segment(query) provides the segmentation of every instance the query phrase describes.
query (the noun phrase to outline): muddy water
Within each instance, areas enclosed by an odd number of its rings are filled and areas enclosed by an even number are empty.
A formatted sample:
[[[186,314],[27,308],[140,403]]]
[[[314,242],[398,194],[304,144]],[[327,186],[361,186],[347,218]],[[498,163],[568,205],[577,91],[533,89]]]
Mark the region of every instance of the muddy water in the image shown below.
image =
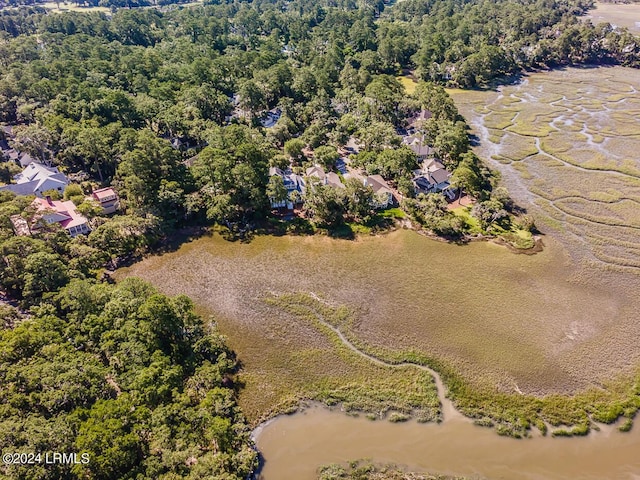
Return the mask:
[[[476,426],[463,417],[453,417],[439,425],[433,424],[374,422],[361,418],[349,417],[340,412],[314,407],[302,413],[278,418],[260,428],[255,435],[257,445],[266,460],[259,478],[263,480],[313,480],[320,465],[346,462],[354,459],[369,458],[377,462],[403,465],[413,471],[467,476],[471,478],[544,480],[585,479],[640,479],[640,428],[624,434],[608,426],[586,437],[576,438],[535,438],[520,440],[497,436],[493,430]]]

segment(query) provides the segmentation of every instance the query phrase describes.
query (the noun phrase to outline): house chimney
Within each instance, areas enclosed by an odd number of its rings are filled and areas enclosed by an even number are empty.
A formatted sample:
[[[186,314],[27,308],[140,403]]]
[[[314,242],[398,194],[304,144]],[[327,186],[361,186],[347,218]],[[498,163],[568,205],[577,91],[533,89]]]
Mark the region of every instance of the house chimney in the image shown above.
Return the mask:
[[[47,195],[46,197],[46,201],[47,201],[49,205],[53,205],[52,199],[51,196]]]

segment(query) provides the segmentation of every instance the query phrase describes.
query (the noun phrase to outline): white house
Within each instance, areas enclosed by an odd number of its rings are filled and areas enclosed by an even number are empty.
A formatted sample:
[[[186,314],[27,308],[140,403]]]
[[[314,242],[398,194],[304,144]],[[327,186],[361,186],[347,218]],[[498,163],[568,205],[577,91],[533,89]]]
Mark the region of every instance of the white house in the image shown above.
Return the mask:
[[[294,200],[292,197],[293,192],[297,192],[300,197],[306,192],[306,184],[303,177],[294,173],[290,170],[285,170],[275,167],[271,167],[269,170],[269,176],[278,176],[282,178],[285,187],[287,191],[288,197],[286,200],[280,201],[270,198],[271,208],[282,208],[286,207],[291,211],[294,207]]]
[[[375,208],[386,208],[390,206],[394,203],[394,196],[392,191],[385,180],[379,175],[374,175],[365,177],[363,182],[365,186],[370,186],[375,194]]]
[[[55,167],[48,167],[39,163],[31,162],[22,172],[14,177],[15,183],[0,187],[0,190],[6,190],[11,191],[17,195],[35,195],[41,198],[43,197],[43,193],[50,190],[54,190],[62,194],[69,182],[66,176]]]

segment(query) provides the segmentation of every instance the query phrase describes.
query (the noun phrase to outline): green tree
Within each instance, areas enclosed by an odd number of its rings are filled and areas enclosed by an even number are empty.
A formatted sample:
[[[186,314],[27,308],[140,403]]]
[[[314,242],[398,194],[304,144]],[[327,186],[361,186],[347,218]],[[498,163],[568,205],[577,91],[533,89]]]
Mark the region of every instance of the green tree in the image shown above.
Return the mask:
[[[370,186],[365,186],[360,180],[353,178],[348,178],[345,182],[346,211],[349,216],[356,221],[367,221],[374,213],[374,192]]]
[[[24,283],[23,296],[26,301],[31,304],[37,303],[45,294],[55,292],[68,282],[68,275],[66,266],[61,256],[55,253],[39,252],[31,254],[26,260],[24,266]]]
[[[404,94],[404,88],[396,78],[390,75],[376,75],[365,89],[365,94],[373,103],[372,116],[377,121],[386,122],[396,125],[399,120],[398,109]]]
[[[329,146],[322,146],[314,149],[314,160],[326,171],[332,170],[335,166],[340,157],[335,147]]]
[[[288,192],[284,184],[282,177],[278,175],[274,175],[269,178],[266,193],[270,200],[274,203],[280,203],[285,201],[288,197]]]
[[[302,140],[298,139],[292,139],[285,142],[284,147],[284,152],[294,163],[299,164],[303,162],[305,158],[303,151],[305,144]]]
[[[11,141],[12,145],[16,150],[25,152],[38,159],[43,163],[49,163],[51,158],[51,147],[55,140],[54,134],[41,124],[32,124],[27,126],[21,126],[15,127],[13,133],[14,137]]]
[[[344,223],[344,215],[346,211],[345,200],[343,190],[327,185],[316,185],[307,190],[304,201],[304,206],[305,210],[315,223],[330,228],[334,228]]]
[[[80,185],[76,184],[70,184],[65,188],[63,196],[64,200],[69,200],[73,198],[73,197],[84,196],[84,193]]]

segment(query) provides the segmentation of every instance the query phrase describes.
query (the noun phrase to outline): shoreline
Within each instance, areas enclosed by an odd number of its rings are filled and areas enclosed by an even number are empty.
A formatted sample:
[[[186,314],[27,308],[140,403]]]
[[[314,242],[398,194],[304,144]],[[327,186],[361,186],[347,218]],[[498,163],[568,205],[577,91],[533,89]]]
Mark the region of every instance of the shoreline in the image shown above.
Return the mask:
[[[584,435],[598,425],[594,419],[606,418],[606,408],[619,403],[632,407],[627,386],[629,378],[619,378],[611,387],[624,387],[624,393],[620,389],[608,402],[605,394],[589,401],[588,394],[595,393],[593,384],[571,394],[517,395],[511,391],[496,391],[479,386],[474,388],[453,368],[443,363],[441,358],[432,358],[425,354],[409,351],[387,351],[363,343],[362,339],[352,336],[348,330],[340,329],[343,336],[361,352],[388,365],[407,364],[429,366],[446,380],[445,384],[448,390],[453,390],[451,397],[461,408],[455,408],[470,421],[476,421],[495,428],[495,433],[517,437],[536,435],[536,430],[558,435]],[[333,401],[326,403],[313,392],[300,392],[302,396],[283,397],[280,402],[264,406],[268,408],[253,411],[251,426],[256,428],[265,422],[284,413],[290,414],[302,410],[315,399],[328,406],[340,403]],[[304,298],[292,298],[293,303],[314,307],[315,303],[306,302]],[[339,343],[336,332],[330,333],[332,343]],[[548,419],[556,424],[552,428],[543,424]],[[201,238],[203,232],[199,230],[189,230]],[[387,235],[398,228],[381,232],[380,236]],[[612,421],[614,428],[626,419]],[[513,411],[515,419],[502,411]],[[366,413],[356,407],[353,412]],[[411,416],[411,412],[400,411],[407,416]],[[622,416],[629,418],[631,410]],[[213,235],[212,230],[207,230],[208,235]],[[607,391],[615,393],[616,388]],[[317,312],[324,312],[323,307]],[[332,304],[328,307],[338,307]]]
[[[601,448],[618,452],[620,456],[618,464],[626,465],[630,459],[637,465],[638,430],[628,435],[617,435],[614,426],[608,425],[596,432],[571,441],[555,437],[544,439],[539,434],[525,442],[498,436],[469,422],[421,425],[413,420],[398,424],[369,421],[365,418],[350,418],[338,409],[330,409],[318,404],[310,404],[308,409],[295,415],[279,416],[260,425],[252,431],[251,438],[260,457],[259,464],[251,479],[285,478],[286,473],[298,473],[297,477],[306,480],[315,479],[320,465],[338,464],[342,465],[356,459],[365,458],[373,464],[392,464],[414,472],[436,472],[441,475],[453,475],[472,478],[532,478],[534,474],[553,479],[581,478],[575,471],[583,472],[584,464],[582,457],[585,448],[597,457],[608,455]],[[607,467],[602,470],[611,472],[598,478],[630,478],[619,474],[628,470],[612,472]],[[283,463],[292,455],[306,466],[289,467]],[[487,452],[504,452],[504,464]]]
[[[518,248],[501,237],[481,234],[470,235],[466,234],[459,239],[446,238],[435,234],[418,226],[409,219],[395,219],[392,225],[382,229],[368,233],[354,232],[353,237],[349,238],[334,236],[330,232],[324,229],[308,233],[282,232],[275,228],[262,227],[249,231],[248,237],[230,237],[228,241],[251,242],[254,238],[263,236],[280,237],[320,237],[355,242],[364,238],[370,238],[383,237],[401,229],[410,230],[431,240],[452,245],[463,245],[473,242],[489,242],[506,248],[513,253],[531,255],[542,252],[545,246],[542,238],[545,234],[533,234],[534,246],[526,249]],[[148,256],[159,255],[176,250],[184,244],[216,233],[224,237],[231,233],[227,227],[217,225],[209,226],[199,226],[195,225],[182,228],[171,233],[156,247],[149,250],[138,259],[134,259],[131,264],[136,263]]]

